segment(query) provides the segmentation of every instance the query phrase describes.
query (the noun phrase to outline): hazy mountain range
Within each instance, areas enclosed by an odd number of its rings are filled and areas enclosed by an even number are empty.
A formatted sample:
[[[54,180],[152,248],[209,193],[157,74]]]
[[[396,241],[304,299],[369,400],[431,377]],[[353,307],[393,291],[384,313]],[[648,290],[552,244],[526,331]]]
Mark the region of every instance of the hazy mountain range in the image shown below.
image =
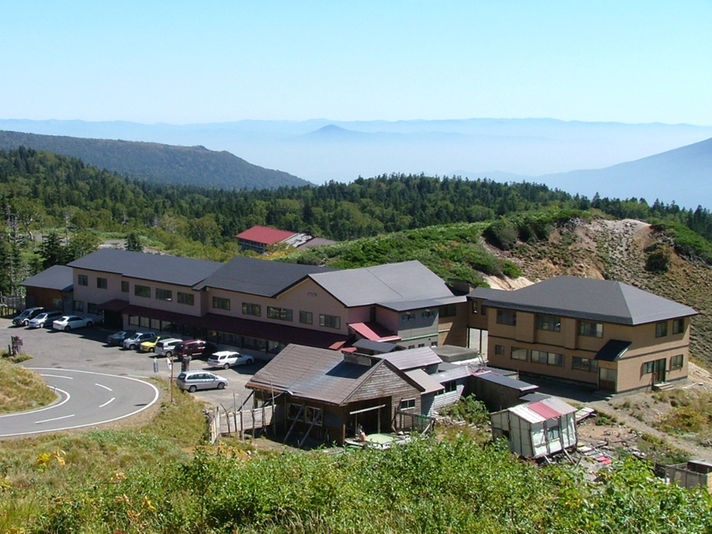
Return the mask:
[[[485,177],[500,181],[536,181],[574,193],[621,198],[641,197],[652,203],[656,199],[686,207],[711,206],[712,200],[704,178],[710,174],[709,156],[711,145],[699,142],[712,138],[712,127],[681,124],[636,124],[565,121],[550,119],[487,119],[380,121],[334,121],[315,119],[303,121],[267,121],[247,120],[235,122],[179,125],[108,122],[0,120],[0,129],[41,134],[149,142],[185,146],[200,145],[214,151],[226,151],[255,165],[284,172],[316,184],[330,180],[341,181],[392,173],[408,173],[444,176]],[[697,147],[683,150],[688,144]]]

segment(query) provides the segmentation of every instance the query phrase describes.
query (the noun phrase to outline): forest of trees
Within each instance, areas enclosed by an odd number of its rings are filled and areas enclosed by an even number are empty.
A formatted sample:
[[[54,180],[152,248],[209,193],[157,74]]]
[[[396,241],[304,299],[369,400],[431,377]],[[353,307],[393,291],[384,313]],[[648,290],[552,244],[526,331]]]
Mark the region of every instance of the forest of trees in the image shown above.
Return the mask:
[[[596,210],[617,218],[636,218],[685,230],[690,247],[708,246],[712,235],[712,214],[703,206],[693,210],[635,198],[624,200],[595,197],[590,199],[532,183],[502,183],[484,179],[473,180],[397,174],[358,179],[350,183],[330,182],[324,185],[258,190],[223,190],[149,183],[125,178],[87,165],[77,159],[21,147],[16,150],[0,153],[0,195],[6,223],[5,237],[0,244],[0,262],[6,269],[0,280],[0,293],[12,292],[20,279],[54,263],[64,263],[90,251],[106,236],[130,238],[130,247],[137,248],[140,242],[182,255],[224,260],[237,253],[234,235],[256,224],[266,225],[341,241],[436,225],[469,222],[494,221],[535,211],[572,212]]]

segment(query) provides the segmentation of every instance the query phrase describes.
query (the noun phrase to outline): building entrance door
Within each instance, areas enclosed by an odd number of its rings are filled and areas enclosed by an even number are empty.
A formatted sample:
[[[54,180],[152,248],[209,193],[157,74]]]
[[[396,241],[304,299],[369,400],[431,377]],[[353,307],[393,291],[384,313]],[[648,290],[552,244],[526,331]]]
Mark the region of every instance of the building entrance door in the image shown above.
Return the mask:
[[[653,368],[653,376],[654,384],[662,383],[666,381],[666,359],[662,358],[654,361]]]

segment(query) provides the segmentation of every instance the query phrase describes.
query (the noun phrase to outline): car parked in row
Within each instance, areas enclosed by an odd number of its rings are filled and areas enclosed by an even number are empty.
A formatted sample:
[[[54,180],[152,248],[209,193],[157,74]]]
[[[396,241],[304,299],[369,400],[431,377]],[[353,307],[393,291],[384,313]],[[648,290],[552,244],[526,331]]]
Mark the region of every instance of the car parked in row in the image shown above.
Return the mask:
[[[138,349],[141,343],[145,341],[157,339],[158,335],[155,331],[138,331],[133,335],[127,338],[121,343],[124,349],[134,350]]]
[[[94,322],[93,318],[74,314],[60,316],[62,317],[53,321],[52,326],[53,330],[68,331],[73,329],[93,326]]]
[[[224,389],[228,384],[228,380],[224,378],[207,371],[186,371],[180,373],[176,379],[176,384],[180,389],[189,391],[191,393],[197,390],[216,389]]]
[[[149,339],[140,343],[139,348],[139,352],[145,353],[148,352],[154,352],[157,344],[161,338],[161,336],[157,336],[157,337],[153,339]]]
[[[175,348],[177,345],[183,342],[183,340],[179,338],[161,338],[157,343],[155,348],[155,352],[156,356],[160,356],[170,358],[174,355]]]
[[[29,307],[24,310],[19,314],[12,319],[12,324],[15,326],[27,326],[30,320],[35,317],[43,311],[44,311],[44,307]]]
[[[33,318],[28,321],[27,326],[28,329],[43,328],[47,328],[51,327],[53,322],[64,315],[63,311],[57,310],[51,310],[49,311],[43,311]]]
[[[208,356],[217,351],[218,347],[214,344],[203,340],[197,340],[186,340],[176,345],[174,351],[175,356],[180,360],[188,356],[195,358],[204,356]]]
[[[106,337],[106,344],[110,346],[122,346],[124,340],[136,334],[136,330],[128,330],[121,330],[113,333]]]
[[[247,365],[255,363],[252,355],[244,355],[236,351],[224,350],[226,351],[219,351],[214,353],[208,358],[207,363],[211,367],[228,369],[233,366]]]

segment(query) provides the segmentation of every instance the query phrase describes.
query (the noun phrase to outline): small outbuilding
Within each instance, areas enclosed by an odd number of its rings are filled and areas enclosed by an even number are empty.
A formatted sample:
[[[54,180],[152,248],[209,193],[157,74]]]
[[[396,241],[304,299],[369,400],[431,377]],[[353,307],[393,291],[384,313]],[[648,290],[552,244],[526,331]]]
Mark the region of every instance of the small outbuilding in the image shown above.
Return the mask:
[[[55,265],[31,277],[24,280],[20,285],[24,287],[26,292],[25,305],[29,307],[41,306],[50,309],[55,309],[63,311],[72,310],[73,288],[73,272],[72,268],[64,265]]]
[[[544,457],[576,447],[577,441],[577,431],[575,419],[576,409],[558,398],[549,397],[538,401],[518,405],[490,414],[493,435],[495,439],[503,437],[508,440],[510,450],[523,457],[535,459]]]

